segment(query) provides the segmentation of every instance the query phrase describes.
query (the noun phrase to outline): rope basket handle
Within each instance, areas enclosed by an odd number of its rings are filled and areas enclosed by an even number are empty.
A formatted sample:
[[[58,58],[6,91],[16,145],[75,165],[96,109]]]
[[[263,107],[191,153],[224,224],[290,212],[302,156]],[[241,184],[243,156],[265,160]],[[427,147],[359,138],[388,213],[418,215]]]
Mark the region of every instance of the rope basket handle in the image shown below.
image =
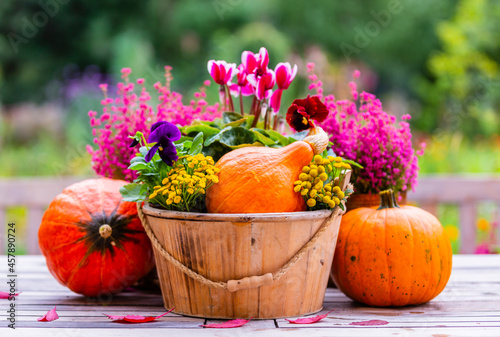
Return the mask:
[[[246,277],[239,280],[230,280],[226,282],[215,282],[192,270],[180,262],[169,253],[165,249],[159,241],[152,230],[148,221],[142,210],[141,202],[137,202],[137,207],[138,215],[146,232],[152,243],[153,247],[169,262],[175,267],[182,272],[193,279],[209,287],[219,289],[225,289],[231,292],[239,290],[255,288],[264,285],[269,285],[278,280],[291,268],[299,261],[302,256],[306,254],[309,249],[316,244],[316,243],[327,230],[331,222],[330,220],[335,216],[346,213],[338,208],[327,217],[321,227],[309,241],[285,264],[274,273],[267,273],[263,275],[257,276]]]

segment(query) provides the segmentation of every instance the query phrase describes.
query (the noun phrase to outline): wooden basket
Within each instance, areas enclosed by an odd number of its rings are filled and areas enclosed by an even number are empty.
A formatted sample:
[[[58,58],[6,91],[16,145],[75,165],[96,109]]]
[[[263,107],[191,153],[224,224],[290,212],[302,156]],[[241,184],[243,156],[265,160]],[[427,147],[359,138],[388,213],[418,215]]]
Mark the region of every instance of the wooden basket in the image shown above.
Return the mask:
[[[297,316],[321,311],[343,211],[337,208],[335,212],[327,211],[255,214],[211,214],[176,212],[157,209],[145,204],[140,215],[146,230],[152,241],[164,303],[167,309],[175,308],[175,313],[191,316],[210,318],[245,318],[264,319]]]

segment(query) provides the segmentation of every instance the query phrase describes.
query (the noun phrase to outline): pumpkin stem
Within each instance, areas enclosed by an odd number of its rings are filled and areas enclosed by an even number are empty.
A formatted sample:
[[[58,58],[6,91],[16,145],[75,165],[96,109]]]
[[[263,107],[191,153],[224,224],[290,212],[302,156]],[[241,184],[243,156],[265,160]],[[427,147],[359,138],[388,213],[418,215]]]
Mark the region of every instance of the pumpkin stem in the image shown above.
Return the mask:
[[[325,131],[320,127],[313,127],[315,128],[311,128],[308,135],[304,140],[307,143],[311,146],[315,155],[317,154],[321,154],[326,148],[328,146],[329,138]]]
[[[111,236],[112,232],[112,230],[111,226],[107,224],[104,224],[99,227],[99,234],[100,234],[102,238],[106,239]]]
[[[390,189],[379,192],[380,198],[380,205],[378,209],[379,210],[391,208],[400,208],[395,198],[395,196],[392,189]]]

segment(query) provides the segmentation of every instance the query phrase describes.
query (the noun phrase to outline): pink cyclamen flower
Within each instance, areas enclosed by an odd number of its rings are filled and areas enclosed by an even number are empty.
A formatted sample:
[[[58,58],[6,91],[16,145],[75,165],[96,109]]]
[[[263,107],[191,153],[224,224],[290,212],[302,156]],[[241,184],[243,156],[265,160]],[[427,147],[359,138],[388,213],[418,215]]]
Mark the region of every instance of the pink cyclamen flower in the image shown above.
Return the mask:
[[[278,90],[274,91],[271,97],[270,102],[270,106],[272,109],[274,113],[275,113],[279,112],[281,103],[281,99],[283,90],[281,89],[276,89]]]
[[[256,68],[257,66],[257,57],[253,52],[249,51],[244,51],[242,54],[241,59],[242,63],[241,65],[246,74],[252,74]]]
[[[275,69],[276,83],[278,87],[278,89],[286,90],[288,88],[295,77],[297,73],[297,65],[296,65],[292,68],[290,64],[291,63],[285,62],[287,63],[278,63],[278,64]]]
[[[242,54],[242,64],[247,75],[254,74],[258,77],[266,73],[268,69],[267,69],[269,62],[269,57],[267,49],[261,46],[259,53],[255,54],[250,51],[244,51]]]
[[[260,100],[266,99],[270,97],[272,93],[272,88],[274,87],[275,83],[275,75],[273,71],[272,70],[268,70],[268,72],[264,74],[258,79],[256,91],[256,97]]]
[[[265,47],[261,47],[259,51],[259,53],[257,57],[257,62],[258,70],[262,73],[267,73],[267,69],[269,62],[269,57],[267,49]]]
[[[226,85],[232,78],[236,72],[236,64],[232,63],[227,63],[226,61],[218,60],[220,61],[210,60],[207,65],[208,71],[216,83],[220,85]]]
[[[245,68],[243,64],[240,64],[237,69],[237,73],[236,75],[237,79],[237,83],[233,84],[230,84],[230,91],[233,96],[238,97],[240,93],[244,96],[249,96],[254,94],[255,90],[253,86],[249,82],[247,78],[247,74]]]
[[[242,64],[240,64],[237,68],[237,74],[236,72],[237,80],[237,85],[241,87],[247,85],[248,81],[247,79],[247,75],[245,70],[245,66]]]

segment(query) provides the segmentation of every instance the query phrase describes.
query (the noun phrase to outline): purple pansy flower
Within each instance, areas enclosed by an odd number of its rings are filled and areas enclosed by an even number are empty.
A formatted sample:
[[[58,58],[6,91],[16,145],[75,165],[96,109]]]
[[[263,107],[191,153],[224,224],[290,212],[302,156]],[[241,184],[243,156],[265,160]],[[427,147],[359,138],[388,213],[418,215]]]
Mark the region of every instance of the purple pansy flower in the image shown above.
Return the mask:
[[[153,124],[150,131],[151,132],[148,138],[148,143],[156,143],[148,152],[144,159],[149,163],[158,149],[160,157],[167,165],[172,166],[174,161],[178,159],[176,148],[173,142],[179,140],[181,137],[181,133],[177,127],[173,124],[165,121],[161,121]]]

